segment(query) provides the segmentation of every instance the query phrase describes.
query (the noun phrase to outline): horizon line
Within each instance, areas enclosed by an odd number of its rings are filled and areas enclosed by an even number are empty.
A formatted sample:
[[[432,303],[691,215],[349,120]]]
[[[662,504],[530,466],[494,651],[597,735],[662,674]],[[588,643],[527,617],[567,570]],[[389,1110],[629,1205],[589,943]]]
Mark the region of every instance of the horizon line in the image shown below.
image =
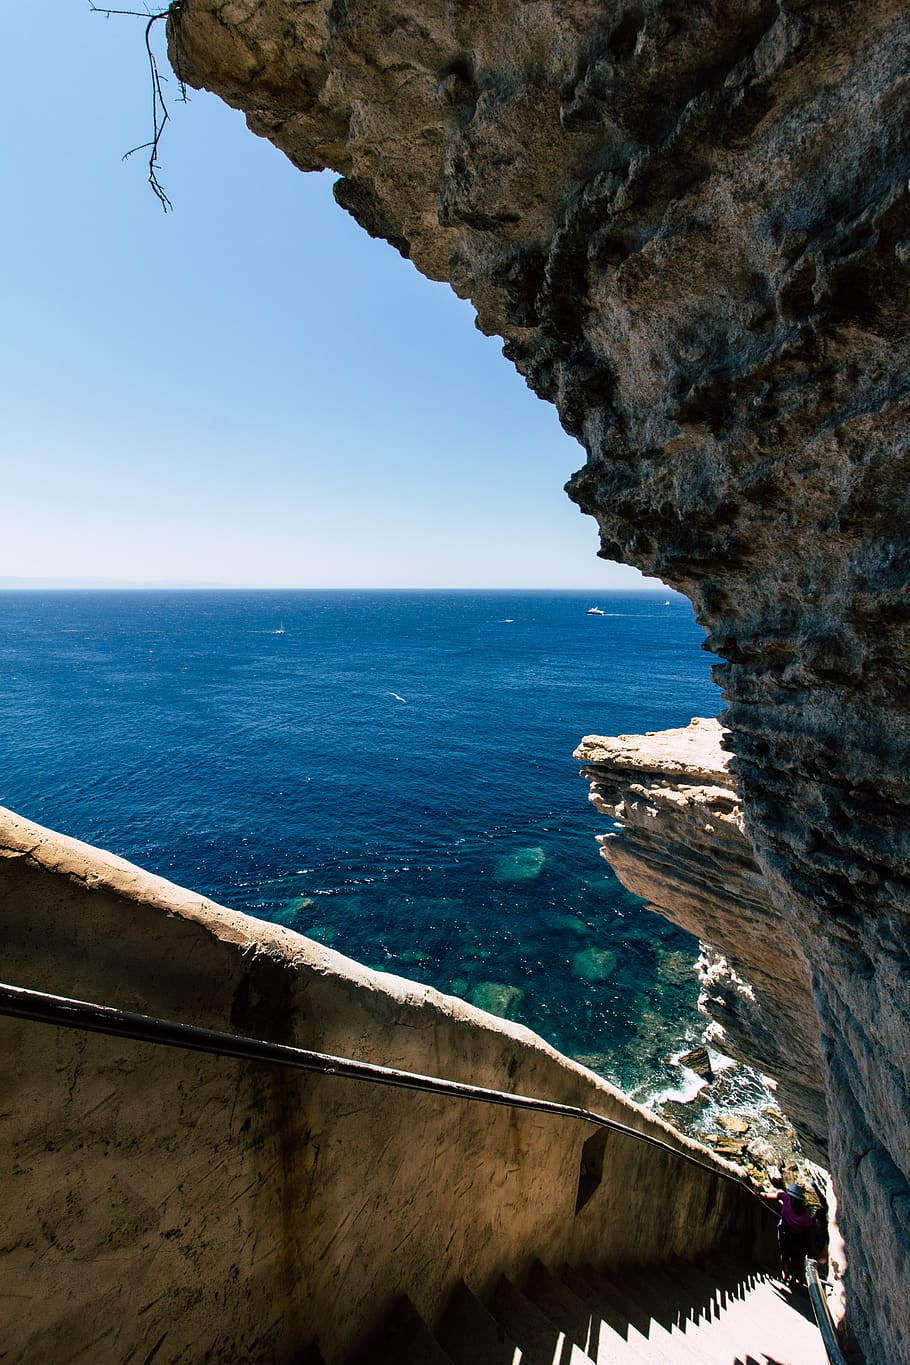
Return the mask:
[[[559,586],[545,585],[520,586],[502,585],[469,586],[451,585],[342,585],[338,586],[234,585],[227,584],[114,582],[19,581],[0,579],[0,592],[268,592],[302,593],[331,592],[430,592],[434,593],[457,592],[461,593],[476,592],[568,592],[594,595],[614,592],[653,593],[671,592],[684,597],[678,590],[659,582],[656,586],[582,585]]]

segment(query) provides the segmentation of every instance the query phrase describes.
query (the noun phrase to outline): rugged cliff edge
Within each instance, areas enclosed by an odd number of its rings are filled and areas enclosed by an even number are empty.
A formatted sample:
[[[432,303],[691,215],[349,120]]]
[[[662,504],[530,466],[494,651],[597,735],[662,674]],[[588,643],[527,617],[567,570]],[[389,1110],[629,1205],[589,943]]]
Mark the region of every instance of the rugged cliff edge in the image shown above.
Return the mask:
[[[851,1319],[871,1362],[900,1359],[909,1338],[910,1174],[910,819],[910,611],[907,607],[910,366],[910,121],[907,117],[910,17],[904,0],[512,0],[492,5],[449,0],[178,0],[169,19],[172,60],[183,79],[218,92],[302,169],[335,168],[337,199],[361,224],[476,304],[480,328],[504,337],[506,353],[588,452],[570,493],[600,524],[603,555],[632,562],[690,595],[717,655],[746,826],[771,897],[809,962],[825,1069],[833,1173],[840,1188]]]
[[[707,949],[700,965],[703,1009],[723,1030],[716,1046],[778,1080],[780,1104],[794,1123],[808,1155],[825,1165],[829,1161],[821,1053],[811,993],[809,966],[786,918],[774,906],[743,828],[742,804],[728,770],[730,756],[721,746],[724,731],[716,720],[694,719],[689,727],[639,736],[587,736],[576,751],[595,808],[619,826],[618,832],[600,836],[601,853],[629,889],[647,900],[651,908],[699,937]]]

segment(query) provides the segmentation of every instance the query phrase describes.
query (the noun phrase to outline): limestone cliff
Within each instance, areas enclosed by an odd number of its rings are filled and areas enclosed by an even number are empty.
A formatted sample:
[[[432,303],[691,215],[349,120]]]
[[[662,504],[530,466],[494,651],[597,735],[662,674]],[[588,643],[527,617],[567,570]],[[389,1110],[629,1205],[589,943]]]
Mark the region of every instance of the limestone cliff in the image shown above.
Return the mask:
[[[808,1155],[826,1165],[828,1159],[823,1074],[808,964],[787,920],[774,906],[743,828],[742,804],[728,771],[729,755],[720,745],[724,734],[718,721],[695,719],[688,728],[638,736],[586,737],[576,752],[595,807],[619,826],[619,832],[600,836],[601,852],[627,887],[647,900],[650,907],[700,938],[706,947],[700,965],[703,1009],[724,1031],[716,1046],[776,1078],[780,1103],[796,1126]]]
[[[584,445],[588,459],[570,494],[600,523],[603,553],[656,573],[690,596],[717,655],[747,829],[772,898],[809,963],[825,1067],[833,1171],[840,1187],[852,1319],[871,1362],[899,1359],[910,1334],[910,1309],[900,1288],[910,1277],[910,950],[907,565],[910,200],[910,120],[907,115],[910,14],[897,0],[505,0],[495,5],[445,0],[178,0],[170,16],[171,58],[186,81],[219,92],[303,169],[331,167],[341,174],[335,195],[359,222],[475,304],[481,329],[504,337],[506,353]]]

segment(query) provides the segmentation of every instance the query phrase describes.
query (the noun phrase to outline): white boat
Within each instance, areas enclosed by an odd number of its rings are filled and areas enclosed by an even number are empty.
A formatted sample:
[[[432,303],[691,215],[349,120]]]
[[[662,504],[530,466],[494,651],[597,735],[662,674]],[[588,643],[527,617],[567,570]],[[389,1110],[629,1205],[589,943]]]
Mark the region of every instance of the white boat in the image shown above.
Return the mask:
[[[278,635],[282,635],[286,633],[285,628],[282,621],[278,627],[274,634]]]
[[[588,608],[586,614],[590,616],[603,616],[606,614],[604,610],[598,607],[595,606]]]

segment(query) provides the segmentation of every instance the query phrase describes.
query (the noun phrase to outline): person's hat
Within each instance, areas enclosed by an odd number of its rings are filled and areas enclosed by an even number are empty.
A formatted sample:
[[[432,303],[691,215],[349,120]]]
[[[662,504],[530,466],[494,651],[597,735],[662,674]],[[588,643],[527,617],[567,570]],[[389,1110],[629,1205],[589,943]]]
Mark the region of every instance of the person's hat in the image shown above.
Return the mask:
[[[794,1182],[788,1186],[786,1192],[790,1197],[805,1202],[805,1192],[803,1188],[800,1184]]]

